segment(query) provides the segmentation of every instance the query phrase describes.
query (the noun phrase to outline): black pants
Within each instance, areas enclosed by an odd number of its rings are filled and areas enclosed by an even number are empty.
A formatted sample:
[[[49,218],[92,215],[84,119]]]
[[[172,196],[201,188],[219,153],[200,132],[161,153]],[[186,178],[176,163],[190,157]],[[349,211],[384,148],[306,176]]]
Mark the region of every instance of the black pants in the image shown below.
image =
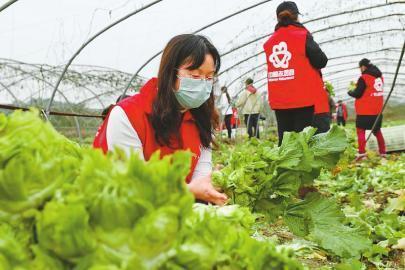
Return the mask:
[[[281,145],[283,137],[283,132],[292,132],[290,131],[298,132],[302,131],[305,127],[311,126],[313,120],[314,110],[314,106],[310,106],[308,107],[297,108],[291,109],[276,109],[275,112],[278,128],[279,146]]]
[[[344,125],[346,125],[346,121],[343,116],[337,116],[337,125],[341,126],[340,125],[346,126]]]
[[[226,115],[225,116],[225,124],[227,131],[229,140],[231,138],[232,130],[231,121],[232,115],[230,114]]]
[[[258,137],[257,138],[261,137],[259,135],[259,125],[258,127],[259,114],[245,114],[244,117],[244,121],[247,128],[247,130],[249,137],[250,138],[254,136]],[[254,133],[253,131],[254,129]]]
[[[330,130],[331,117],[329,113],[322,113],[318,114],[315,114],[313,120],[313,127],[317,128],[317,130],[315,134],[324,133],[325,133]]]

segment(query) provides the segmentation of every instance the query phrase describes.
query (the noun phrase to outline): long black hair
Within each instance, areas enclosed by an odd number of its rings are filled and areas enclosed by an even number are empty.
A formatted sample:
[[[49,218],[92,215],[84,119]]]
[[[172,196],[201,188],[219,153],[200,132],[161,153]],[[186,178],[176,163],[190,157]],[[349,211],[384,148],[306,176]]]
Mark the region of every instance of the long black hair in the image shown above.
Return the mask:
[[[218,51],[206,37],[200,35],[188,34],[182,34],[174,37],[169,41],[164,50],[160,64],[158,75],[158,94],[152,105],[152,112],[150,116],[150,120],[155,132],[155,139],[161,145],[171,147],[175,147],[173,139],[180,141],[180,135],[179,131],[182,120],[181,108],[175,96],[174,91],[178,70],[180,66],[186,63],[192,64],[187,69],[191,70],[199,68],[203,63],[207,54],[212,55],[215,65],[215,73],[219,71],[221,63]],[[201,143],[204,147],[209,147],[213,141],[213,130],[218,124],[218,113],[215,108],[213,90],[209,99],[199,107],[194,109],[189,109],[193,116],[199,132]]]

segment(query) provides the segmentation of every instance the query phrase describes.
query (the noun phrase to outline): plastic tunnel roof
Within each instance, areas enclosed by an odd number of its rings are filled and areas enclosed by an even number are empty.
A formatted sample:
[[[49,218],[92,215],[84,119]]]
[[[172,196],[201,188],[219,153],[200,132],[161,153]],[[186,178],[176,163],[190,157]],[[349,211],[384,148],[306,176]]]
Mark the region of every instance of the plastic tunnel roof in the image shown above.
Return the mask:
[[[170,38],[180,33],[192,33],[204,28],[200,33],[210,38],[223,56],[219,85],[229,85],[231,95],[235,95],[240,91],[244,78],[251,77],[256,80],[262,91],[266,91],[266,68],[262,45],[273,31],[276,23],[275,10],[280,1],[241,0],[201,1],[175,0],[148,1],[144,0],[111,0],[61,1],[45,0],[40,2],[28,1],[17,1],[0,12],[0,104],[29,105],[39,99],[48,100],[56,89],[55,102],[69,106],[78,105],[101,109],[114,102],[127,86],[134,74],[139,71],[129,90],[129,95],[148,78],[156,76],[160,55],[139,70],[151,57],[161,51]],[[296,0],[302,15],[299,20],[308,28],[329,58],[328,66],[323,70],[324,78],[335,86],[336,98],[345,99],[348,83],[357,80],[359,73],[357,62],[364,57],[371,59],[383,72],[386,78],[386,89],[390,88],[405,36],[405,1],[357,0],[352,1],[334,0],[317,1],[311,0]],[[93,40],[73,59],[64,76],[60,76],[66,64],[82,44],[108,25],[143,7],[146,8],[107,30]],[[405,65],[403,63],[392,98],[405,101]],[[1,7],[11,1],[0,1]],[[58,80],[62,83],[55,89]]]

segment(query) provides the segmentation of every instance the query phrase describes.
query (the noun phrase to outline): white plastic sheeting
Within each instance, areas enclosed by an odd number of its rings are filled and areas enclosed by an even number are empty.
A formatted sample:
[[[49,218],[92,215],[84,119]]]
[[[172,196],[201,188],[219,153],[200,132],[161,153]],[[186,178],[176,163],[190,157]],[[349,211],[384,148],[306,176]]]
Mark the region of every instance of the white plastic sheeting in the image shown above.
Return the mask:
[[[38,98],[45,99],[49,98],[52,88],[67,61],[86,39],[112,22],[152,1],[140,0],[85,0],[44,0],[40,1],[18,1],[0,14],[0,103],[25,103]],[[116,99],[133,73],[151,56],[162,49],[170,38],[181,33],[190,33],[210,23],[242,9],[260,2],[260,0],[228,0],[214,1],[165,0],[111,29],[89,45],[74,62],[56,95],[56,102],[80,103],[92,108],[102,108]],[[348,84],[359,76],[358,61],[364,57],[371,59],[382,69],[387,81],[385,90],[389,89],[405,36],[405,1],[365,0],[346,1],[342,0],[298,0],[302,22],[313,21],[305,24],[331,60],[323,71],[326,80],[332,81],[338,98],[345,98]],[[220,52],[224,53],[272,32],[276,23],[275,10],[280,1],[271,1],[204,30],[201,34],[208,36]],[[260,53],[267,36],[222,57],[222,72],[244,59],[250,58],[221,75],[219,84],[228,84],[244,73],[230,88],[231,96],[239,91],[245,78],[250,77],[257,81],[266,77],[265,55]],[[138,82],[156,75],[160,57],[156,57],[141,73]],[[393,97],[401,101],[405,95],[405,71],[402,67]],[[256,83],[264,92],[266,80]],[[325,18],[334,14],[342,14]],[[7,1],[0,1],[1,5]]]

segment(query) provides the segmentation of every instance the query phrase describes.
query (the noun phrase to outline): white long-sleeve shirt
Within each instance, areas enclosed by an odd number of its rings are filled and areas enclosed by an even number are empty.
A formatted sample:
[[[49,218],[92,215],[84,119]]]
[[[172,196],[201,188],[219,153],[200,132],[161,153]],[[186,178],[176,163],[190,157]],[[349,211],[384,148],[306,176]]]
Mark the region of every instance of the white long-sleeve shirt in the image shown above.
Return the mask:
[[[115,106],[111,111],[109,117],[106,130],[107,145],[109,150],[115,149],[113,147],[118,147],[122,149],[129,155],[131,150],[138,152],[140,157],[144,159],[142,143],[137,133],[130,122],[126,114],[123,109],[119,106]],[[210,148],[202,148],[200,156],[192,176],[192,180],[200,177],[209,175],[212,171],[212,152]]]

